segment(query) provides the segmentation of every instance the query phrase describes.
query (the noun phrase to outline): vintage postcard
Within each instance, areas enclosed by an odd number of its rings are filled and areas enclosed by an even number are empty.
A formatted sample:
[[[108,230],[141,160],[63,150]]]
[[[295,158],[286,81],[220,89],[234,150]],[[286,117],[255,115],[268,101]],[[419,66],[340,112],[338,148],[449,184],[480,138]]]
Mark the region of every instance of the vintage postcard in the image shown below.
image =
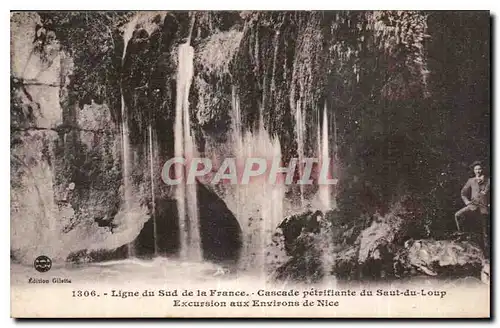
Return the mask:
[[[11,316],[17,318],[155,317],[164,318],[221,317],[266,318],[276,317],[359,318],[490,318],[490,154],[491,150],[490,65],[490,12],[484,11],[11,11],[11,88],[10,131],[11,204],[10,231]]]

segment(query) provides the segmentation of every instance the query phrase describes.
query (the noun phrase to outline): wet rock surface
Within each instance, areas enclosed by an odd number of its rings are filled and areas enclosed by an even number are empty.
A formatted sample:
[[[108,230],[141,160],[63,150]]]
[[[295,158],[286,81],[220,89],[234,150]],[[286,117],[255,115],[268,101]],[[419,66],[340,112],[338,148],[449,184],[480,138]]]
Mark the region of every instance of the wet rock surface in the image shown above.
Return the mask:
[[[377,215],[352,239],[352,229],[333,224],[328,220],[339,219],[337,212],[308,212],[286,218],[275,231],[272,244],[268,246],[271,256],[281,250],[283,256],[272,261],[272,278],[279,280],[316,281],[323,279],[326,271],[341,280],[383,280],[422,275],[448,277],[475,277],[489,284],[489,261],[485,258],[481,246],[471,238],[463,236],[443,240],[425,239],[414,239],[407,237],[409,228],[413,225],[400,205],[396,205],[392,211],[384,216]]]
[[[318,281],[325,275],[324,260],[324,255],[333,255],[325,253],[329,250],[327,246],[329,240],[332,236],[329,229],[323,213],[319,211],[314,212],[310,211],[303,214],[295,215],[286,218],[279,226],[273,236],[273,241],[267,248],[268,268],[271,272],[271,278],[279,280],[310,281]],[[276,257],[280,252],[282,256]]]
[[[476,244],[469,241],[439,240],[408,240],[395,258],[395,268],[399,271],[398,273],[402,275],[415,273],[415,270],[420,273],[424,273],[431,276],[470,276],[480,278],[483,268],[486,263],[482,249]]]

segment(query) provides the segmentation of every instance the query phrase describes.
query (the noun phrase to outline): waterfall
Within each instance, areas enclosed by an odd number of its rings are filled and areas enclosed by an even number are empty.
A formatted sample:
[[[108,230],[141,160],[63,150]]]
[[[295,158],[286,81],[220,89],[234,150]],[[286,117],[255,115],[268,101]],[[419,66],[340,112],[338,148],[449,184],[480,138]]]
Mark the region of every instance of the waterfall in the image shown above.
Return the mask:
[[[263,174],[250,180],[248,184],[236,184],[234,188],[234,203],[235,215],[241,226],[247,228],[243,236],[243,253],[242,257],[246,262],[242,263],[243,269],[256,270],[260,277],[265,278],[266,247],[271,243],[272,234],[283,219],[283,200],[285,196],[285,186],[281,183],[269,184],[267,174]],[[266,129],[261,115],[258,130],[242,132],[242,123],[239,98],[236,88],[232,88],[232,130],[233,154],[236,158],[237,168],[243,169],[247,159],[252,157],[265,159],[268,165],[267,172],[268,174],[272,161],[281,159],[281,146],[278,138],[272,137]],[[241,174],[237,175],[241,178]]]
[[[323,111],[323,116],[321,132],[321,139],[319,143],[320,147],[318,150],[320,161],[320,166],[328,165],[328,176],[330,177],[331,172],[330,165],[329,153],[328,126],[328,118],[326,102]],[[331,192],[330,185],[324,184],[319,184],[319,199],[323,210],[327,210],[331,209]],[[319,128],[318,124],[318,137],[320,137]]]
[[[285,197],[285,186],[281,181],[274,185],[265,182],[262,188],[261,210],[263,222],[261,229],[262,233],[260,248],[261,247],[262,252],[267,251],[267,246],[271,244],[272,240],[272,235],[278,226],[284,218],[283,211],[284,206],[283,201]],[[278,138],[270,139],[270,143],[268,150],[268,164],[274,160],[281,160],[281,146]],[[261,254],[263,258],[262,263],[262,277],[265,277],[266,273],[266,261],[265,254]],[[267,133],[261,123],[259,134],[264,135]]]
[[[131,151],[129,137],[128,119],[125,101],[123,95],[123,90],[120,84],[121,104],[121,117],[122,115],[121,124],[122,148],[123,177],[124,201],[123,205],[125,213],[129,213],[131,209],[132,193],[132,185],[130,179],[131,166],[132,160],[130,155]],[[135,16],[134,19],[127,24],[123,35],[124,47],[122,57],[122,68],[124,67],[128,43],[132,36],[137,22],[138,16]],[[135,250],[133,244],[128,244],[128,256],[132,258],[135,254]]]
[[[175,151],[175,156],[185,158],[187,164],[194,157],[196,157],[196,149],[191,129],[189,110],[189,102],[188,98],[193,76],[193,69],[194,49],[187,43],[180,45],[178,49],[178,62],[177,85],[176,108],[176,115],[174,127]],[[176,187],[175,196],[177,203],[179,218],[180,244],[180,256],[182,260],[198,261],[202,261],[202,256],[201,241],[199,229],[198,206],[196,190],[196,184],[189,184],[181,183]],[[180,170],[183,177],[182,181],[185,181],[184,170]]]
[[[295,121],[295,131],[297,140],[297,144],[298,162],[299,177],[302,177],[303,173],[303,165],[302,165],[304,158],[304,139],[305,127],[301,105],[300,100],[297,100],[296,106]],[[300,183],[300,201],[301,199],[300,205],[303,206],[304,204],[304,185]]]
[[[126,222],[124,226],[131,227],[137,226],[139,229],[142,224],[137,221],[137,199],[134,199],[136,192],[132,183],[131,175],[134,162],[133,150],[130,143],[129,134],[129,128],[128,109],[124,97],[124,91],[122,85],[120,85],[121,103],[121,138],[122,154],[123,196],[123,202],[121,211]],[[123,51],[121,61],[123,72],[125,67],[127,55],[128,45],[133,36],[135,30],[139,27],[145,29],[149,35],[158,27],[153,21],[158,14],[165,15],[165,12],[137,12],[128,23],[124,26],[123,33]],[[154,163],[156,143],[153,129],[151,116],[148,126],[148,137],[146,150],[149,154],[150,178],[151,199],[152,199],[150,216],[153,221],[155,244],[155,254],[157,253],[156,236],[155,198],[154,171]],[[135,248],[133,242],[128,245],[128,257],[135,257]]]
[[[232,114],[231,121],[232,139],[233,147],[235,150],[236,159],[240,161],[243,156],[242,152],[243,150],[242,126],[242,122],[239,99],[236,87],[232,85],[231,93],[232,97]],[[235,216],[239,222],[246,222],[247,218],[243,217],[244,210],[244,206],[242,206],[241,201],[244,192],[241,188],[241,186],[238,182],[235,187]],[[246,257],[251,253],[250,248],[250,242],[248,239],[248,234],[243,234],[243,243],[242,252]],[[241,167],[240,162],[237,167]]]

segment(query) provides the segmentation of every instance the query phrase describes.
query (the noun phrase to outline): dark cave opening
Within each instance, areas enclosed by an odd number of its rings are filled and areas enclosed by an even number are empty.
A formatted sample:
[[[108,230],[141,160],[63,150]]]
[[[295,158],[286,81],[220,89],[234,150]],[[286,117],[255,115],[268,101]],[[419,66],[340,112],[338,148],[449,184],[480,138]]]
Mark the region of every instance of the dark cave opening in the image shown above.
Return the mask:
[[[223,201],[213,192],[199,182],[197,189],[201,242],[204,259],[215,263],[234,264],[239,260],[240,252],[242,245],[242,233],[238,221]],[[156,199],[155,215],[147,221],[134,243],[135,255],[140,258],[151,258],[155,256],[175,256],[180,250],[179,218],[176,201],[171,199]]]

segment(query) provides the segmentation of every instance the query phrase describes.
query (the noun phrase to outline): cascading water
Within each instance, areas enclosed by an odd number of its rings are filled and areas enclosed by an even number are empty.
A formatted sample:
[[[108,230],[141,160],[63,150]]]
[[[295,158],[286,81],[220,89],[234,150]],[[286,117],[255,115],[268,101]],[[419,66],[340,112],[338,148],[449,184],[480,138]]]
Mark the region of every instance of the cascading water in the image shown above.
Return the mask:
[[[131,209],[132,193],[132,185],[130,180],[131,156],[131,151],[129,139],[129,133],[127,111],[122,88],[120,85],[121,103],[121,117],[122,115],[121,124],[122,144],[123,186],[124,194],[123,205],[125,213],[129,213]],[[124,67],[126,55],[127,47],[130,40],[131,39],[137,22],[138,16],[135,16],[126,26],[123,36],[124,46],[122,58],[122,67]],[[128,256],[132,258],[135,254],[135,250],[133,244],[128,244]]]
[[[323,110],[323,116],[321,132],[321,141],[319,142],[320,148],[317,150],[320,155],[320,165],[323,171],[326,165],[328,169],[327,173],[330,175],[331,160],[329,155],[328,124],[328,119],[327,108],[326,103]],[[331,192],[330,185],[326,184],[319,184],[319,199],[323,210],[327,210],[331,209]],[[318,125],[318,138],[320,134]]]
[[[175,156],[185,158],[187,163],[194,157],[196,157],[196,148],[191,131],[189,109],[189,102],[188,98],[193,76],[193,69],[194,49],[187,43],[179,45],[178,52],[178,63],[176,109],[176,116],[174,128],[175,150]],[[187,184],[181,183],[176,187],[175,196],[177,203],[179,218],[180,244],[180,256],[182,260],[197,261],[202,261],[202,252],[199,225],[197,194],[196,184]],[[179,173],[184,177],[184,170]]]
[[[121,99],[121,112],[122,118],[121,122],[123,179],[123,192],[124,194],[122,211],[128,226],[136,226],[138,222],[130,222],[137,218],[133,215],[134,207],[138,207],[134,198],[134,188],[131,181],[131,173],[133,165],[133,151],[130,143],[129,132],[128,110],[123,95],[124,91],[120,85]],[[156,240],[157,235],[155,211],[156,204],[155,195],[156,189],[154,183],[155,158],[156,158],[155,150],[157,146],[154,130],[152,126],[152,118],[150,117],[147,134],[147,146],[145,149],[149,155],[150,182],[151,200],[151,207],[150,216],[153,221],[154,239],[154,254],[157,255],[157,245]],[[156,25],[150,22],[159,14],[164,15],[164,12],[155,13],[153,12],[138,12],[133,17],[125,26],[123,36],[124,47],[122,57],[122,67],[125,67],[127,48],[136,28],[141,27],[151,34],[156,27]],[[135,257],[135,247],[133,243],[128,244],[128,257]]]
[[[266,262],[265,252],[266,247],[271,241],[272,234],[283,218],[283,202],[285,194],[285,186],[281,183],[269,184],[267,173],[249,180],[248,184],[237,183],[235,187],[234,211],[241,226],[248,229],[243,237],[243,253],[242,257],[247,261],[241,264],[244,270],[257,270],[260,277],[265,278]],[[239,98],[236,90],[233,86],[232,97],[232,112],[233,150],[238,169],[243,169],[248,158],[263,158],[270,166],[273,161],[281,159],[281,146],[278,138],[271,137],[264,126],[262,115],[259,124],[259,128],[255,131],[242,131]],[[269,174],[269,166],[267,172]]]
[[[241,158],[243,155],[243,145],[241,117],[239,98],[237,92],[236,88],[233,84],[232,89],[232,103],[231,101],[232,109],[232,118],[231,122],[232,136],[233,147],[235,147],[235,153],[237,158]],[[242,217],[243,212],[244,208],[241,203],[241,198],[242,192],[241,187],[238,182],[235,187],[235,215],[237,219],[240,223],[245,221],[241,221],[247,219]],[[248,235],[244,236],[243,250],[243,254],[250,254],[249,247],[248,239]]]
[[[300,100],[297,100],[296,106],[295,121],[295,129],[297,141],[298,165],[299,175],[301,178],[303,174],[303,170],[304,150],[304,138],[305,126]],[[300,184],[299,186],[300,190],[300,194],[301,206],[305,205],[304,204],[304,185]]]
[[[333,159],[330,155],[329,134],[329,123],[326,102],[323,109],[321,129],[318,123],[318,138],[319,136],[319,130],[321,130],[321,138],[319,142],[319,147],[318,151],[322,169],[326,174],[326,178],[330,179],[332,174],[332,166],[331,164]],[[324,219],[321,226],[322,244],[322,267],[324,274],[324,279],[326,283],[335,284],[335,279],[332,279],[331,273],[334,261],[334,255],[333,246],[331,238],[331,223]],[[318,193],[320,206],[324,213],[325,213],[333,208],[332,201],[331,186],[328,184],[320,184]],[[326,165],[327,170],[324,169]]]
[[[261,210],[263,222],[261,229],[262,233],[261,249],[263,250],[261,254],[262,258],[262,277],[265,277],[266,273],[266,260],[264,252],[263,252],[272,240],[272,235],[277,227],[283,219],[283,201],[285,197],[285,186],[281,181],[276,184],[271,184],[265,181],[262,189]],[[270,148],[268,145],[270,159],[268,159],[268,163],[277,160],[281,162],[281,146],[278,138],[272,138]],[[259,131],[259,135],[267,135],[262,122]],[[260,140],[266,142],[266,139],[261,138]],[[261,146],[265,147],[266,143]]]
[[[286,186],[279,184],[270,185],[267,180],[268,175],[264,175],[266,180],[253,179],[248,185],[237,184],[226,188],[234,191],[228,205],[235,213],[240,225],[250,227],[244,234],[243,258],[251,260],[245,264],[253,267],[265,269],[265,248],[270,243],[272,234],[283,219],[285,213],[303,211],[307,204],[326,210],[331,208],[331,191],[329,185],[320,185],[315,199],[309,199],[305,192],[306,186],[299,184],[300,192],[300,202],[291,209],[285,198]],[[276,58],[278,43],[276,34],[274,43],[273,73],[270,80],[271,90],[264,88],[258,129],[243,132],[238,92],[235,86],[232,91],[232,118],[233,142],[230,153],[237,158],[239,170],[243,168],[245,160],[250,157],[266,158],[268,165],[275,160],[281,159],[281,149],[279,139],[271,136],[265,127],[263,111],[266,102],[274,97]],[[188,98],[194,74],[194,49],[190,45],[190,35],[192,34],[194,15],[192,15],[189,35],[185,43],[178,47],[178,60],[176,106],[174,128],[174,148],[175,156],[185,158],[187,165],[196,155],[197,149],[191,129]],[[179,213],[180,259],[188,261],[201,261],[202,253],[196,184],[182,184],[175,186],[175,197]],[[297,143],[298,168],[300,177],[304,172],[303,161],[306,155],[307,129],[317,130],[318,136],[317,157],[321,160],[329,159],[328,124],[328,117],[326,105],[322,112],[318,111],[317,127],[306,126],[305,115],[305,107],[308,102],[308,95],[301,84],[299,98],[290,97],[295,120],[295,135]],[[127,108],[122,96],[122,133],[124,190],[125,194],[124,203],[125,212],[130,208],[131,188],[130,176],[131,164],[131,153],[128,136]],[[147,127],[147,150],[149,157],[151,203],[155,246],[154,252],[157,256],[157,230],[155,214],[155,193],[157,189],[154,182],[155,140],[151,119]],[[137,16],[127,25],[123,36],[125,47],[121,62],[125,62],[126,48],[136,27],[144,27],[145,23]],[[129,255],[134,256],[134,249],[131,245]],[[185,171],[175,173],[184,175]],[[216,167],[217,158],[213,163]]]

